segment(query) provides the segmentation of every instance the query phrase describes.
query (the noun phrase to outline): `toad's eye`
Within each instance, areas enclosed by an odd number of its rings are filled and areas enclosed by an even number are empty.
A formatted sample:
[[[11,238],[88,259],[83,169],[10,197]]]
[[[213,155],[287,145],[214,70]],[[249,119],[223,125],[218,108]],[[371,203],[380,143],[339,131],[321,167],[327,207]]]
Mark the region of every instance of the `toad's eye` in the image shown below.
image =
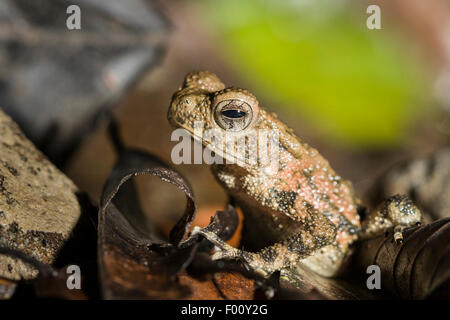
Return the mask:
[[[225,110],[220,113],[225,117],[235,119],[241,118],[245,116],[246,114],[246,113],[240,110],[236,110],[232,109],[233,110]]]
[[[248,127],[251,122],[253,117],[253,113],[252,109],[248,103],[239,99],[232,99],[228,100],[224,100],[218,103],[215,108],[214,113],[214,119],[217,124],[222,128],[226,130],[235,132],[243,130]]]

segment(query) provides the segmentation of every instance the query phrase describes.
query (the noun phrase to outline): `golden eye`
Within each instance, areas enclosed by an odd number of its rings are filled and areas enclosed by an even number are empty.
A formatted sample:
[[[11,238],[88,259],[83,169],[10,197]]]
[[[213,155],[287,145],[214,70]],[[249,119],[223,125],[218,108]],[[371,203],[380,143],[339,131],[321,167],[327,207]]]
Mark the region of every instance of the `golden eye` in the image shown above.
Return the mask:
[[[235,132],[243,130],[249,126],[252,121],[253,117],[253,113],[252,109],[248,103],[239,99],[231,99],[219,102],[215,108],[214,113],[214,118],[216,122],[219,126],[225,130],[231,131]]]
[[[251,93],[244,89],[234,88],[227,88],[215,93],[212,104],[214,120],[222,129],[229,131],[236,132],[241,131],[252,125],[258,117],[259,109],[258,101],[256,99]]]

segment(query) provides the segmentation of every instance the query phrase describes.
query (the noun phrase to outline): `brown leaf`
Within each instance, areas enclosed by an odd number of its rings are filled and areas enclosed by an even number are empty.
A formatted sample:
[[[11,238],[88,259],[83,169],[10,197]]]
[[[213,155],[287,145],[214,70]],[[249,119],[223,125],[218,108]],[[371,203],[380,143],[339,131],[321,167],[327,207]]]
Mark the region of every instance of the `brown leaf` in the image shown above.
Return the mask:
[[[154,157],[142,152],[134,150],[124,150],[104,186],[99,213],[99,260],[100,278],[103,295],[106,299],[123,298],[135,298],[172,299],[184,297],[188,292],[187,288],[174,281],[174,276],[181,272],[192,258],[195,251],[195,245],[178,250],[175,254],[170,254],[171,244],[177,246],[186,236],[195,213],[195,205],[191,189],[184,179],[176,172]],[[140,207],[132,177],[140,174],[147,174],[157,177],[166,182],[173,184],[185,193],[187,201],[185,213],[176,225],[171,233],[171,243],[167,242],[161,235],[156,228],[148,223]],[[168,248],[167,252],[152,250],[157,244],[164,248]]]
[[[393,241],[392,233],[363,242],[359,248],[357,256],[359,266],[379,265],[381,271],[382,289],[386,295],[406,299],[423,299],[431,295],[435,290],[448,283],[450,276],[450,218],[445,218],[419,228],[408,230],[405,235],[405,241],[403,245],[398,245]]]

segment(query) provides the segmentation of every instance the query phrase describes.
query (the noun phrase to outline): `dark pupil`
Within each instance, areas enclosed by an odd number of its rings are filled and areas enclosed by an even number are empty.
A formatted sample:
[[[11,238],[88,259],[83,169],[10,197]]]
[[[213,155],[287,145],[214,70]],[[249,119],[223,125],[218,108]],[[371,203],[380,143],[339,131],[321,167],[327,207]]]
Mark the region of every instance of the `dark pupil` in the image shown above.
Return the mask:
[[[239,110],[235,110],[231,109],[230,110],[226,110],[221,112],[223,116],[230,118],[234,118],[234,119],[243,117],[247,114],[244,112]]]

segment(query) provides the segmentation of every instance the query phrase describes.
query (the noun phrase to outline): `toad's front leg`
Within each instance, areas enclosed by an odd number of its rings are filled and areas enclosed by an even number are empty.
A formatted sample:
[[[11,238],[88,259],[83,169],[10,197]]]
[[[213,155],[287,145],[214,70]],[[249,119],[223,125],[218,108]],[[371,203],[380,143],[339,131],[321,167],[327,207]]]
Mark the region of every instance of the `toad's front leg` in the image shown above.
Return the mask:
[[[420,225],[422,218],[421,210],[417,208],[409,197],[405,195],[395,195],[383,201],[376,209],[370,213],[363,223],[359,235],[359,239],[363,240],[382,234],[391,228],[394,228],[394,240],[398,243],[403,243],[403,231],[407,228]]]
[[[274,272],[297,264],[300,260],[310,256],[313,252],[334,242],[336,237],[336,229],[332,223],[326,224],[328,228],[321,228],[320,234],[315,233],[311,233],[311,230],[300,230],[287,238],[270,246],[264,248],[256,252],[250,252],[241,250],[233,247],[226,243],[218,236],[213,232],[198,228],[193,229],[193,234],[197,233],[203,236],[216,246],[217,251],[212,256],[213,260],[231,259],[240,261],[249,269],[267,278]]]

